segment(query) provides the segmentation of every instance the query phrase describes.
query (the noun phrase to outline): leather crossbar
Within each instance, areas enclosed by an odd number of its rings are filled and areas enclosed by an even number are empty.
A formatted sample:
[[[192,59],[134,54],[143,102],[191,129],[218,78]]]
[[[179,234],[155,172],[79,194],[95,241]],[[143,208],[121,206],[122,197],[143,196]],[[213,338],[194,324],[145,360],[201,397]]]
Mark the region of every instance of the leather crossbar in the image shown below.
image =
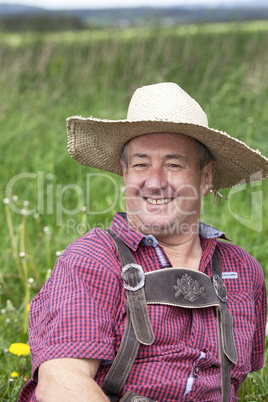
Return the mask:
[[[146,273],[145,290],[146,300],[148,304],[163,304],[177,306],[187,308],[203,308],[215,306],[220,307],[220,302],[214,290],[211,279],[205,274],[200,272],[183,268],[167,268]]]
[[[233,318],[226,304],[227,298],[227,293],[224,283],[221,278],[221,265],[219,256],[216,248],[212,260],[213,266],[212,271],[213,281],[204,273],[184,268],[170,268],[149,272],[144,275],[143,268],[136,264],[134,258],[129,249],[109,228],[108,232],[114,240],[119,253],[120,260],[123,267],[122,274],[125,283],[126,299],[126,307],[128,319],[125,331],[117,354],[102,386],[103,391],[110,397],[112,401],[117,401],[117,397],[121,390],[127,378],[134,363],[140,343],[149,345],[153,343],[154,337],[148,313],[147,304],[161,304],[177,306],[185,308],[198,308],[215,307],[217,312],[219,346],[220,352],[222,383],[222,402],[229,402],[231,374],[231,362],[237,364],[237,353],[233,333]]]

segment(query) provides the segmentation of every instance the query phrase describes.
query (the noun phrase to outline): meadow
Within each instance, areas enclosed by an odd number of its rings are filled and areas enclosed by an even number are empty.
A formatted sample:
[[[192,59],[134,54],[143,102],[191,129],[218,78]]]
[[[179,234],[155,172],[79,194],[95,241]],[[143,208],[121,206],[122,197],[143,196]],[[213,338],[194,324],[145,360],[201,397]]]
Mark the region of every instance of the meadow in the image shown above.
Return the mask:
[[[66,148],[66,118],[73,115],[92,116],[100,118],[124,119],[131,94],[138,86],[164,81],[176,82],[201,104],[207,114],[210,126],[225,131],[268,156],[267,126],[268,121],[268,21],[195,26],[142,28],[122,30],[104,30],[39,34],[35,33],[15,34],[0,34],[0,123],[1,171],[0,192],[3,199],[0,218],[0,303],[0,399],[4,401],[16,401],[20,390],[31,374],[30,354],[27,348],[28,310],[29,302],[50,275],[57,257],[69,243],[95,226],[108,227],[115,211],[124,209],[123,185],[121,177],[94,170],[80,165],[71,159]],[[202,208],[202,220],[226,232],[227,236],[254,256],[261,264],[268,282],[268,180],[250,185],[242,184],[232,190],[223,189],[215,207],[213,193],[205,198]],[[268,352],[266,352],[264,369],[247,377],[239,395],[242,401],[268,401]]]

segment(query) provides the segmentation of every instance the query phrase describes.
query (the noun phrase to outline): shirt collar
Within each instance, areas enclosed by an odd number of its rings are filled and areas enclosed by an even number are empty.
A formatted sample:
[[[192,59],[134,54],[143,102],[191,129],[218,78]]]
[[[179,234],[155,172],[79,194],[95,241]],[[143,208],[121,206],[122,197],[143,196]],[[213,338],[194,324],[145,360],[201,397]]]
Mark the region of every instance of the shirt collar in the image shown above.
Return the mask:
[[[137,231],[130,226],[127,221],[127,217],[126,213],[120,212],[119,212],[114,215],[114,217],[112,221],[111,228],[116,235],[131,249],[134,251],[136,251],[141,241],[144,237],[145,236],[141,233]]]
[[[201,222],[199,224],[199,235],[204,238],[207,239],[222,238],[227,239],[224,232],[221,231],[213,227],[208,225]]]
[[[111,225],[111,229],[119,236],[124,243],[134,251],[136,251],[142,239],[144,239],[143,243],[146,244],[146,240],[149,238],[150,242],[155,239],[153,235],[146,236],[132,228],[127,221],[127,214],[122,212],[117,212],[114,217]],[[222,238],[228,240],[225,235],[225,233],[221,231],[210,226],[200,222],[199,225],[199,234],[201,238],[207,239],[211,239]],[[155,241],[157,245],[157,241],[155,240]]]

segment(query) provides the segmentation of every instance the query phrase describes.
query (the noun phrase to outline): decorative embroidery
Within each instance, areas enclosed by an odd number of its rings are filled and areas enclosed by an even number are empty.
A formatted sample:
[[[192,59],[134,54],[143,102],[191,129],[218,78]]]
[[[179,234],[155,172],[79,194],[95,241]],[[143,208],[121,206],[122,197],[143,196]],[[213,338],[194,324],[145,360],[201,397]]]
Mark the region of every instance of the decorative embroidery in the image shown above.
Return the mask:
[[[174,289],[176,290],[175,297],[178,298],[181,294],[185,296],[183,297],[191,302],[193,302],[200,296],[204,298],[206,298],[207,297],[204,291],[204,287],[201,287],[198,281],[199,280],[193,280],[189,275],[185,274],[184,274],[181,279],[177,279],[177,287],[175,284]]]
[[[139,396],[134,396],[131,400],[131,402],[149,402],[149,399],[145,398],[147,397]]]

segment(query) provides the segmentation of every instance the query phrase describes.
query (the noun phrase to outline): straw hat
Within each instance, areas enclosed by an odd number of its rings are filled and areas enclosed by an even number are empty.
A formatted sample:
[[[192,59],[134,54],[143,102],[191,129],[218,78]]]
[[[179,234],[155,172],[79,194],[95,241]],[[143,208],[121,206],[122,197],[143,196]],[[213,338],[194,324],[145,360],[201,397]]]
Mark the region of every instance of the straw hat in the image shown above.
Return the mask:
[[[213,184],[214,191],[218,191],[222,188],[229,188],[241,183],[258,181],[268,177],[268,159],[242,142],[230,136],[226,133],[209,127],[207,117],[198,103],[176,84],[167,82],[141,87],[134,92],[129,105],[127,120],[103,120],[91,117],[85,118],[75,116],[67,118],[68,150],[72,158],[84,165],[122,175],[120,159],[125,143],[135,137],[151,133],[177,133],[192,137],[203,143],[210,151],[216,162],[216,169]]]

